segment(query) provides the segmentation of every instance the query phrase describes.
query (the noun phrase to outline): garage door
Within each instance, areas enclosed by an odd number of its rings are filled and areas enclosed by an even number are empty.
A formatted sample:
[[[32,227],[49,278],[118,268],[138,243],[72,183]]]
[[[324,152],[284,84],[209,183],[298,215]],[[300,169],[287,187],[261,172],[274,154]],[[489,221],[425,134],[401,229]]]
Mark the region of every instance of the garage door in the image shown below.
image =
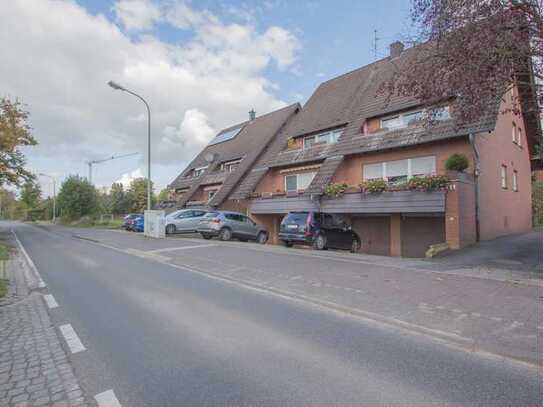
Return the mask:
[[[370,254],[383,255],[390,255],[390,217],[359,217],[352,219],[352,224],[353,230],[361,237],[361,252]]]
[[[430,245],[445,242],[445,222],[444,217],[402,217],[401,226],[401,242],[402,240],[401,251],[403,257],[424,257],[427,250]]]

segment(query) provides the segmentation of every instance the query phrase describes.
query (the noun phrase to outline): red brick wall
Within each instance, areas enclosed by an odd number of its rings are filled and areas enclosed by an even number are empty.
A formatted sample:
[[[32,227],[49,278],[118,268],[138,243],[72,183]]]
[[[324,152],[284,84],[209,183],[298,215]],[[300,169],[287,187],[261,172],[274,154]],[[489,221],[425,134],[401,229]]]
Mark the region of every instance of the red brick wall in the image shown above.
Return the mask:
[[[476,145],[480,151],[481,170],[479,179],[480,207],[480,238],[485,240],[512,233],[524,232],[532,228],[531,181],[531,169],[524,124],[521,117],[509,112],[503,114],[499,113],[495,130],[490,133],[476,135]],[[512,133],[513,121],[521,131],[521,147],[512,142]],[[508,189],[501,189],[501,164],[507,165]],[[512,186],[513,170],[517,170],[519,191],[514,193]],[[507,94],[499,110],[503,111],[510,106],[510,98]]]

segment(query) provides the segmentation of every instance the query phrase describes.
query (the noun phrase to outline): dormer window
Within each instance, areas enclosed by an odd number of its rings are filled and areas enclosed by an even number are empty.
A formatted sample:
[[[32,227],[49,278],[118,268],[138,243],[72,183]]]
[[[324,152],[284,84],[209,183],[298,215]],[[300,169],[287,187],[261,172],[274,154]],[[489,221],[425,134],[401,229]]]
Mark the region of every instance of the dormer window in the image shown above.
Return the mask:
[[[445,120],[450,119],[449,106],[444,107],[428,111],[426,110],[420,110],[410,111],[403,113],[385,117],[381,119],[381,129],[386,129],[390,130],[404,128],[414,124],[428,117],[432,120]]]
[[[305,149],[310,148],[314,146],[319,145],[335,144],[338,140],[344,129],[337,129],[335,130],[327,131],[316,134],[309,136],[303,137],[303,148]]]
[[[207,166],[203,166],[205,167],[199,167],[194,169],[192,175],[195,178],[201,176],[203,173],[207,168]]]
[[[232,160],[234,161],[225,162],[221,164],[221,171],[230,172],[231,172],[235,171],[238,167],[241,161],[242,160]]]

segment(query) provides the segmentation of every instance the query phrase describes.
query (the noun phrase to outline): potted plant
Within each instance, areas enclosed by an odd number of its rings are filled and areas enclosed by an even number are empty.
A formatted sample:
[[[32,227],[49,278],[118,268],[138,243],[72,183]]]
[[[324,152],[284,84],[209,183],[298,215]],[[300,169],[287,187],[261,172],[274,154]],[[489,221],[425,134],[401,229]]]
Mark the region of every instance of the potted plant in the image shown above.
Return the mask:
[[[371,180],[365,181],[360,184],[360,187],[362,192],[371,193],[380,193],[384,192],[387,188],[387,182],[383,179],[375,179]]]
[[[348,184],[344,183],[330,183],[324,187],[324,194],[329,197],[333,197],[336,198],[340,196],[349,188]]]

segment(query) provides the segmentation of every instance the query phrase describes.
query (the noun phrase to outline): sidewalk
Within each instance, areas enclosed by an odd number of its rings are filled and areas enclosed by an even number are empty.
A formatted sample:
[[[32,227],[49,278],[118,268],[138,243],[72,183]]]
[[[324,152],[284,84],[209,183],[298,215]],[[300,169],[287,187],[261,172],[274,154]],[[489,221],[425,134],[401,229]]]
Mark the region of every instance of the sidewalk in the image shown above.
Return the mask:
[[[21,254],[13,252],[7,264],[7,272],[10,283],[8,294],[0,303],[0,407],[8,406],[27,407],[50,406],[60,407],[67,406],[88,406],[87,402],[71,367],[67,354],[63,348],[56,329],[52,324],[44,302],[42,293],[38,291],[39,281],[33,277]]]

